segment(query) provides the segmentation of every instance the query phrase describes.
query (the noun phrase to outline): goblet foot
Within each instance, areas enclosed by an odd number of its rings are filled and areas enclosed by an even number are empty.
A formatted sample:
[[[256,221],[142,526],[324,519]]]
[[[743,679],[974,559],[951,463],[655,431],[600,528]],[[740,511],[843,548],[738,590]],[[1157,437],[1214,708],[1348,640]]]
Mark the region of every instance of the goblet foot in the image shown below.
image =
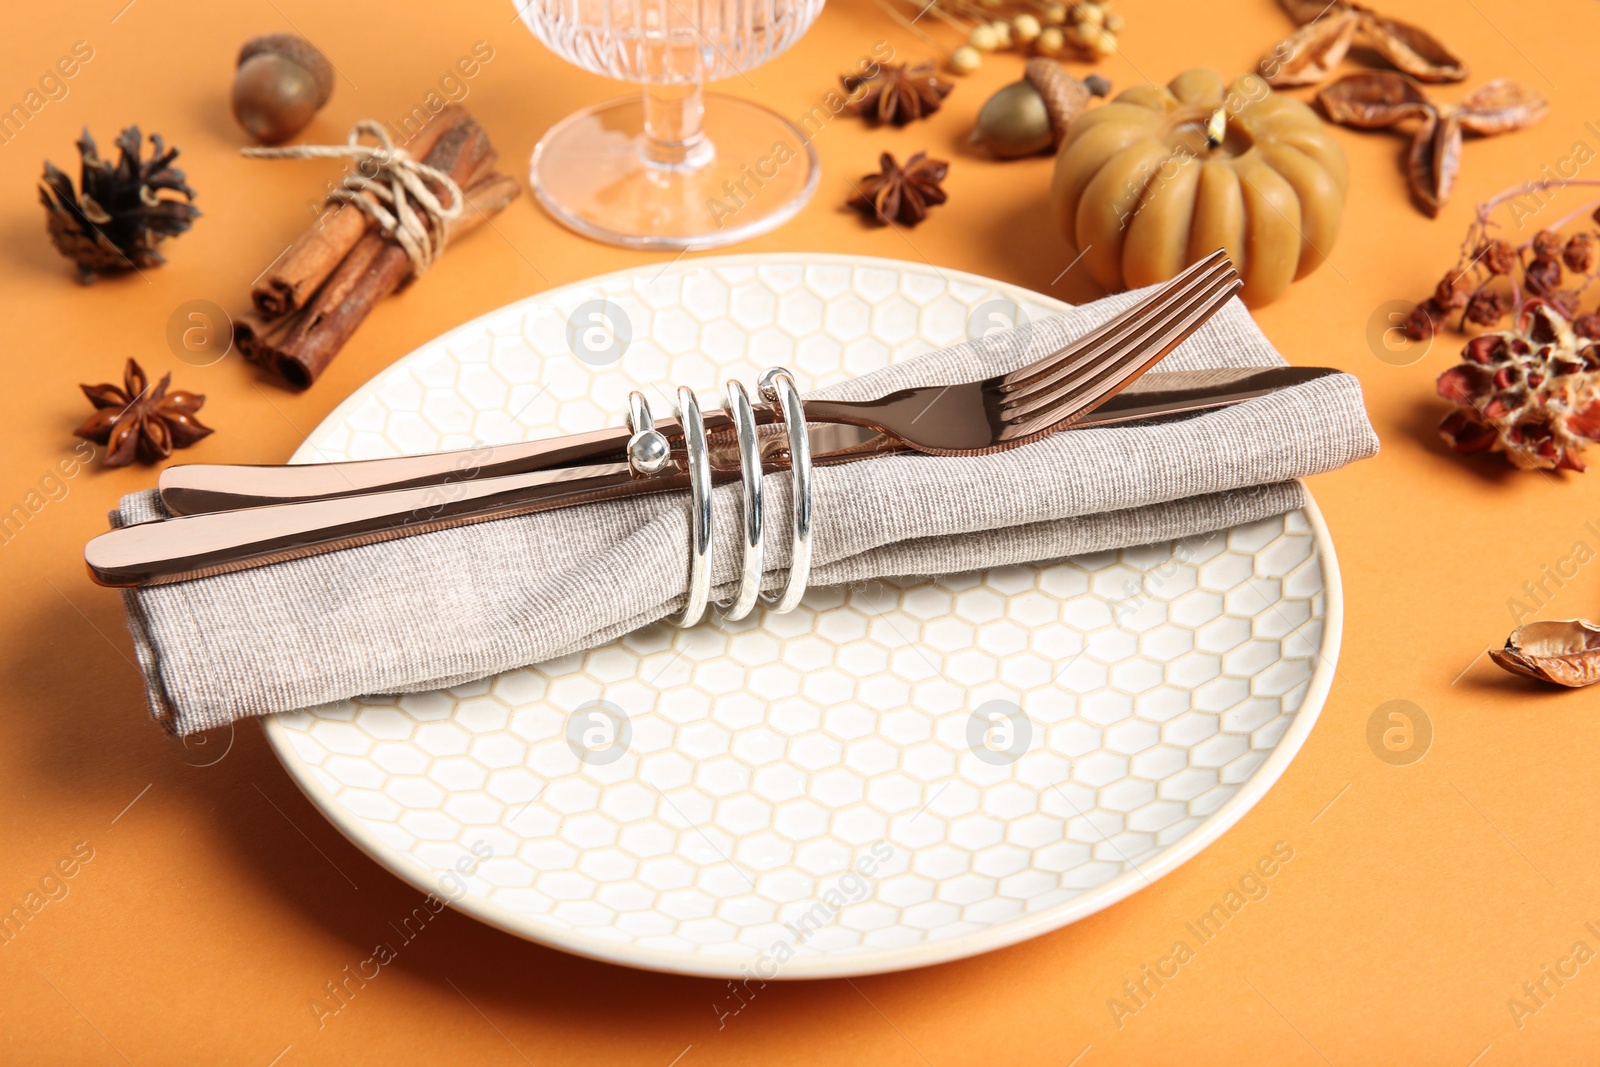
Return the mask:
[[[818,156],[800,128],[768,109],[733,96],[704,95],[704,141],[688,153],[684,163],[666,166],[646,160],[645,109],[640,97],[615,100],[577,112],[548,129],[532,155],[530,182],[539,201],[558,221],[591,238],[632,248],[681,250],[718,247],[767,232],[792,217],[815,191],[819,172]]]

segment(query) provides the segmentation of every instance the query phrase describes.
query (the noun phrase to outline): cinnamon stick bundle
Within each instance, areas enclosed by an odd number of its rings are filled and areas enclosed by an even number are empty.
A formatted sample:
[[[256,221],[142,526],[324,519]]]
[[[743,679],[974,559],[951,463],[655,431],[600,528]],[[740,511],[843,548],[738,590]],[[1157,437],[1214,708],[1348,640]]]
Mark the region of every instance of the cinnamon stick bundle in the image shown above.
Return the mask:
[[[375,305],[408,282],[414,268],[406,251],[358,209],[338,212],[329,222],[306,232],[252,290],[253,310],[235,321],[234,338],[242,354],[300,390],[310,386],[347,342]],[[493,170],[498,157],[481,127],[461,108],[451,105],[430,123],[431,143],[420,161],[446,174],[464,191],[464,211],[447,225],[447,241],[461,236],[504,208],[521,193],[517,181]]]
[[[295,388],[306,388],[316,379],[371,309],[400,284],[390,281],[388,274],[398,267],[402,282],[410,266],[404,252],[387,239],[380,242],[384,248],[399,251],[399,264],[388,262],[389,273],[375,274],[375,246],[363,240],[337,269],[344,280],[324,286],[312,307],[274,318],[253,311],[235,319],[234,339],[245,358],[277,374]],[[466,211],[449,225],[448,234],[451,242],[470,232],[511,203],[521,192],[519,183],[508,175],[493,173],[464,189]],[[343,309],[343,313],[323,314],[320,320],[312,318],[325,303]]]
[[[338,208],[312,225],[269,267],[252,288],[252,304],[261,315],[271,318],[296,310],[318,289],[366,232],[376,224],[372,216],[351,204],[341,204]],[[405,149],[414,156],[425,159],[443,135],[471,119],[463,107],[452,103],[443,109],[416,134]]]

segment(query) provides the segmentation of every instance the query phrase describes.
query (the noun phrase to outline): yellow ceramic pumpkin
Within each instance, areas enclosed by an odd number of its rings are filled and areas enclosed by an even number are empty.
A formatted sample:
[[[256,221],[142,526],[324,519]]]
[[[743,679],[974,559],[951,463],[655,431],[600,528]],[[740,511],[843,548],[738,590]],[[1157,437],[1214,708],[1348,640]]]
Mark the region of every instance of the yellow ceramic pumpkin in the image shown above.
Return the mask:
[[[1254,307],[1275,299],[1296,279],[1314,270],[1332,249],[1340,224],[1347,180],[1346,159],[1324,124],[1306,104],[1273,92],[1258,75],[1244,75],[1228,87],[1213,70],[1190,70],[1163,86],[1134,87],[1073,120],[1058,152],[1051,193],[1055,214],[1073,249],[1099,284],[1112,291],[1159,283],[1219,247],[1226,249],[1245,281],[1241,296]]]

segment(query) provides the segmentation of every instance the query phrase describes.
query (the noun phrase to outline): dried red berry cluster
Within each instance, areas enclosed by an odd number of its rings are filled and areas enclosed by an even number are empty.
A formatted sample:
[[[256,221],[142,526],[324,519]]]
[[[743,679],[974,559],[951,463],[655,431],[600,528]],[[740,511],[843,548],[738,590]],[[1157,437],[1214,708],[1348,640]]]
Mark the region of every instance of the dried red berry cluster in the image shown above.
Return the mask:
[[[1457,328],[1463,331],[1468,323],[1489,328],[1498,325],[1530,297],[1547,301],[1566,317],[1579,337],[1600,338],[1600,314],[1580,312],[1583,291],[1594,281],[1600,257],[1600,232],[1583,230],[1568,237],[1549,229],[1538,232],[1531,241],[1516,247],[1502,239],[1481,239],[1469,260],[1441,278],[1433,295],[1416,306],[1405,323],[1406,333],[1415,340],[1427,340],[1444,327],[1452,312],[1462,313]],[[1592,216],[1600,226],[1600,208]]]

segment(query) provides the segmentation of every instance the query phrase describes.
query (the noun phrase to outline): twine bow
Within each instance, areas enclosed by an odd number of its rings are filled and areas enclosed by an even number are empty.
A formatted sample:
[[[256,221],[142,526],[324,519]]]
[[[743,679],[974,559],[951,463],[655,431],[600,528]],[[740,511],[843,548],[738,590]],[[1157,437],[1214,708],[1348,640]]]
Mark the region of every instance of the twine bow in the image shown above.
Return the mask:
[[[279,159],[342,158],[353,160],[353,168],[325,200],[351,204],[373,217],[386,235],[395,240],[409,256],[414,277],[422,275],[443,251],[448,238],[448,224],[462,214],[464,201],[460,187],[449,175],[412,157],[404,148],[396,148],[383,126],[372,120],[362,120],[352,128],[345,144],[241,149],[243,155],[254,158]],[[429,183],[449,198],[444,204]],[[376,144],[363,143],[364,138],[375,140]]]

